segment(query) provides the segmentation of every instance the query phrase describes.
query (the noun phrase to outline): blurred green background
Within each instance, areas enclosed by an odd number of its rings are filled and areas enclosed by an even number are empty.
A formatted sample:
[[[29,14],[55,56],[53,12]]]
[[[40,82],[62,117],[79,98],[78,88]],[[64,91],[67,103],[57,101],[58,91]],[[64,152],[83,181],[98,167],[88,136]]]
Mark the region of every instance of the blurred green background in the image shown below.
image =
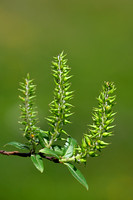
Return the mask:
[[[71,117],[72,123],[67,129],[71,135],[80,141],[83,133],[87,130],[87,123],[91,123],[91,117],[92,107],[97,105],[96,97],[98,96],[102,84],[104,80],[115,82],[117,89],[117,104],[114,109],[117,111],[116,120],[115,135],[109,140],[112,144],[102,152],[101,157],[88,159],[87,167],[79,167],[85,176],[89,186],[88,192],[71,176],[65,167],[46,161],[45,162],[45,171],[42,175],[36,170],[28,158],[10,157],[0,155],[0,200],[36,199],[63,200],[71,199],[112,200],[133,200],[133,194],[133,113],[133,55],[133,0],[84,0],[80,1],[72,0],[70,1],[62,0],[0,0],[0,114],[0,135],[0,148],[10,150],[11,148],[3,147],[4,144],[11,141],[24,141],[18,125],[19,111],[18,91],[19,83],[26,75],[29,72],[34,79],[37,86],[37,97],[36,101],[39,112],[40,126],[46,130],[48,126],[44,118],[49,114],[49,109],[48,104],[52,101],[54,84],[51,74],[51,65],[52,57],[55,56],[63,50],[68,55],[69,65],[72,69],[71,73],[74,75],[72,79],[72,88],[75,92],[75,98],[71,101],[75,106],[73,110],[76,114]]]

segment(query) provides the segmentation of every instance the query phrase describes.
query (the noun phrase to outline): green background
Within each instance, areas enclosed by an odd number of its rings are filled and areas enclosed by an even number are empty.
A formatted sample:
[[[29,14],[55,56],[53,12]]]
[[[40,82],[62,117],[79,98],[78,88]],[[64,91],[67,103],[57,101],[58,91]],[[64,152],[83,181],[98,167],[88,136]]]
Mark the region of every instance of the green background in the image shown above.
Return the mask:
[[[38,107],[40,123],[41,128],[47,130],[48,126],[44,117],[48,116],[49,112],[48,104],[52,101],[54,84],[51,74],[51,65],[52,57],[57,55],[63,50],[67,54],[69,67],[73,68],[70,73],[74,75],[72,79],[72,88],[75,92],[72,102],[74,105],[73,111],[76,114],[71,117],[72,124],[67,129],[71,135],[80,141],[83,133],[87,130],[87,124],[92,122],[91,119],[92,108],[97,105],[96,97],[98,96],[102,84],[104,80],[115,82],[117,89],[117,104],[114,109],[117,113],[115,120],[116,126],[114,130],[115,135],[110,139],[111,145],[103,151],[100,157],[88,159],[87,167],[83,166],[79,167],[85,176],[89,186],[89,191],[87,191],[71,176],[65,167],[45,160],[45,172],[42,174],[36,170],[29,158],[9,157],[0,155],[0,200],[36,199],[63,200],[69,199],[114,200],[133,200],[133,102],[133,43],[133,0],[84,0],[80,1],[74,0],[69,1],[63,0],[0,0],[0,135],[0,149],[12,150],[2,145],[11,141],[17,141],[21,142],[25,141],[19,129],[18,121],[19,117],[19,104],[18,97],[19,93],[17,89],[19,85],[28,72],[34,78],[37,85],[37,97],[36,102]]]

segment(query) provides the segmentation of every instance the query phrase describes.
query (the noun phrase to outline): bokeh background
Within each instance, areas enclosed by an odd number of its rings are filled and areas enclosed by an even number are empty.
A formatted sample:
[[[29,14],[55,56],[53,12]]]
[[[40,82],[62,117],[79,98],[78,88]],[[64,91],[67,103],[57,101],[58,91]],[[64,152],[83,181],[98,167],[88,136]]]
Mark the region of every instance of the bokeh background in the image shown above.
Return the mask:
[[[75,106],[73,110],[76,114],[71,117],[72,123],[67,129],[71,135],[80,141],[83,133],[87,130],[87,124],[92,122],[91,117],[92,108],[97,105],[96,97],[98,96],[103,80],[114,81],[117,88],[117,104],[114,109],[117,113],[115,121],[116,125],[114,130],[115,134],[109,141],[113,144],[103,151],[100,157],[89,159],[86,167],[79,167],[85,176],[89,186],[89,191],[87,191],[71,176],[65,167],[46,161],[45,162],[45,171],[42,175],[36,170],[28,158],[10,157],[0,155],[0,200],[36,199],[63,200],[71,199],[112,200],[133,200],[133,88],[133,0],[85,0],[79,1],[73,0],[69,1],[63,0],[0,0],[0,149],[11,150],[11,148],[3,147],[4,144],[11,141],[17,141],[21,142],[25,141],[19,129],[18,121],[19,117],[19,102],[18,98],[19,92],[17,89],[19,85],[28,72],[34,78],[37,85],[37,97],[36,101],[39,112],[40,126],[46,130],[49,129],[45,118],[49,113],[49,109],[48,104],[52,101],[54,84],[51,73],[51,65],[52,57],[57,55],[63,50],[67,55],[73,76],[72,81],[72,88],[75,92],[74,98],[72,102]]]

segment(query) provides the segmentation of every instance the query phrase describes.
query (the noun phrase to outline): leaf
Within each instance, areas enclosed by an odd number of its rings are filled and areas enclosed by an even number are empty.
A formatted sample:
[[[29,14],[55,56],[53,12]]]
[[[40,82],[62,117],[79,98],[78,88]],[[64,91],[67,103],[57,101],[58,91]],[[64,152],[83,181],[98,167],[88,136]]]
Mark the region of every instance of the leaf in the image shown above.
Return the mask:
[[[38,138],[41,146],[44,147],[45,147],[45,144],[44,139],[39,135],[41,134],[38,134]]]
[[[43,138],[45,137],[48,138],[48,133],[47,132],[42,130],[39,128],[38,131],[40,136]]]
[[[44,169],[44,167],[42,159],[40,155],[38,154],[32,154],[31,157],[31,159],[36,168],[42,173]]]
[[[64,163],[64,165],[66,165],[74,178],[77,179],[88,191],[88,185],[86,181],[86,180],[83,175],[80,171],[81,170],[79,170],[73,165],[69,163]]]
[[[47,148],[44,148],[40,150],[40,152],[46,154],[50,155],[59,159],[59,157],[55,151],[51,149]]]
[[[54,149],[55,153],[59,156],[63,156],[64,154],[64,150],[63,152],[64,148],[63,150],[60,146],[54,146]]]
[[[77,141],[73,138],[68,138],[67,141],[68,142],[64,145],[66,145],[65,152],[63,158],[69,158],[73,155],[74,149],[77,145]]]
[[[15,147],[19,149],[28,149],[29,150],[30,149],[27,145],[19,143],[20,142],[10,142],[6,144],[5,145],[5,146],[10,145]]]
[[[48,133],[45,132],[47,131],[44,131],[39,128],[37,128],[36,133],[38,133],[38,136],[37,134],[39,141],[40,145],[44,148],[46,145],[48,137]]]

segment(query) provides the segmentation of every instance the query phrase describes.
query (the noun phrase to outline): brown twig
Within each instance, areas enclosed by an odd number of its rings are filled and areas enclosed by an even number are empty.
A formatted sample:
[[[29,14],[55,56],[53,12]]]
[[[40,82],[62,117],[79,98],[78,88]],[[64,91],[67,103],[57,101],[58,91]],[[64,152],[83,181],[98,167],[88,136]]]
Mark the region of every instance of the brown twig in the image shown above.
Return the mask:
[[[7,155],[8,156],[13,155],[23,157],[30,157],[32,153],[31,152],[27,153],[23,153],[18,151],[8,151],[0,150],[0,154]],[[56,163],[60,163],[58,159],[54,157],[45,156],[43,153],[38,153],[41,157],[47,159]]]

